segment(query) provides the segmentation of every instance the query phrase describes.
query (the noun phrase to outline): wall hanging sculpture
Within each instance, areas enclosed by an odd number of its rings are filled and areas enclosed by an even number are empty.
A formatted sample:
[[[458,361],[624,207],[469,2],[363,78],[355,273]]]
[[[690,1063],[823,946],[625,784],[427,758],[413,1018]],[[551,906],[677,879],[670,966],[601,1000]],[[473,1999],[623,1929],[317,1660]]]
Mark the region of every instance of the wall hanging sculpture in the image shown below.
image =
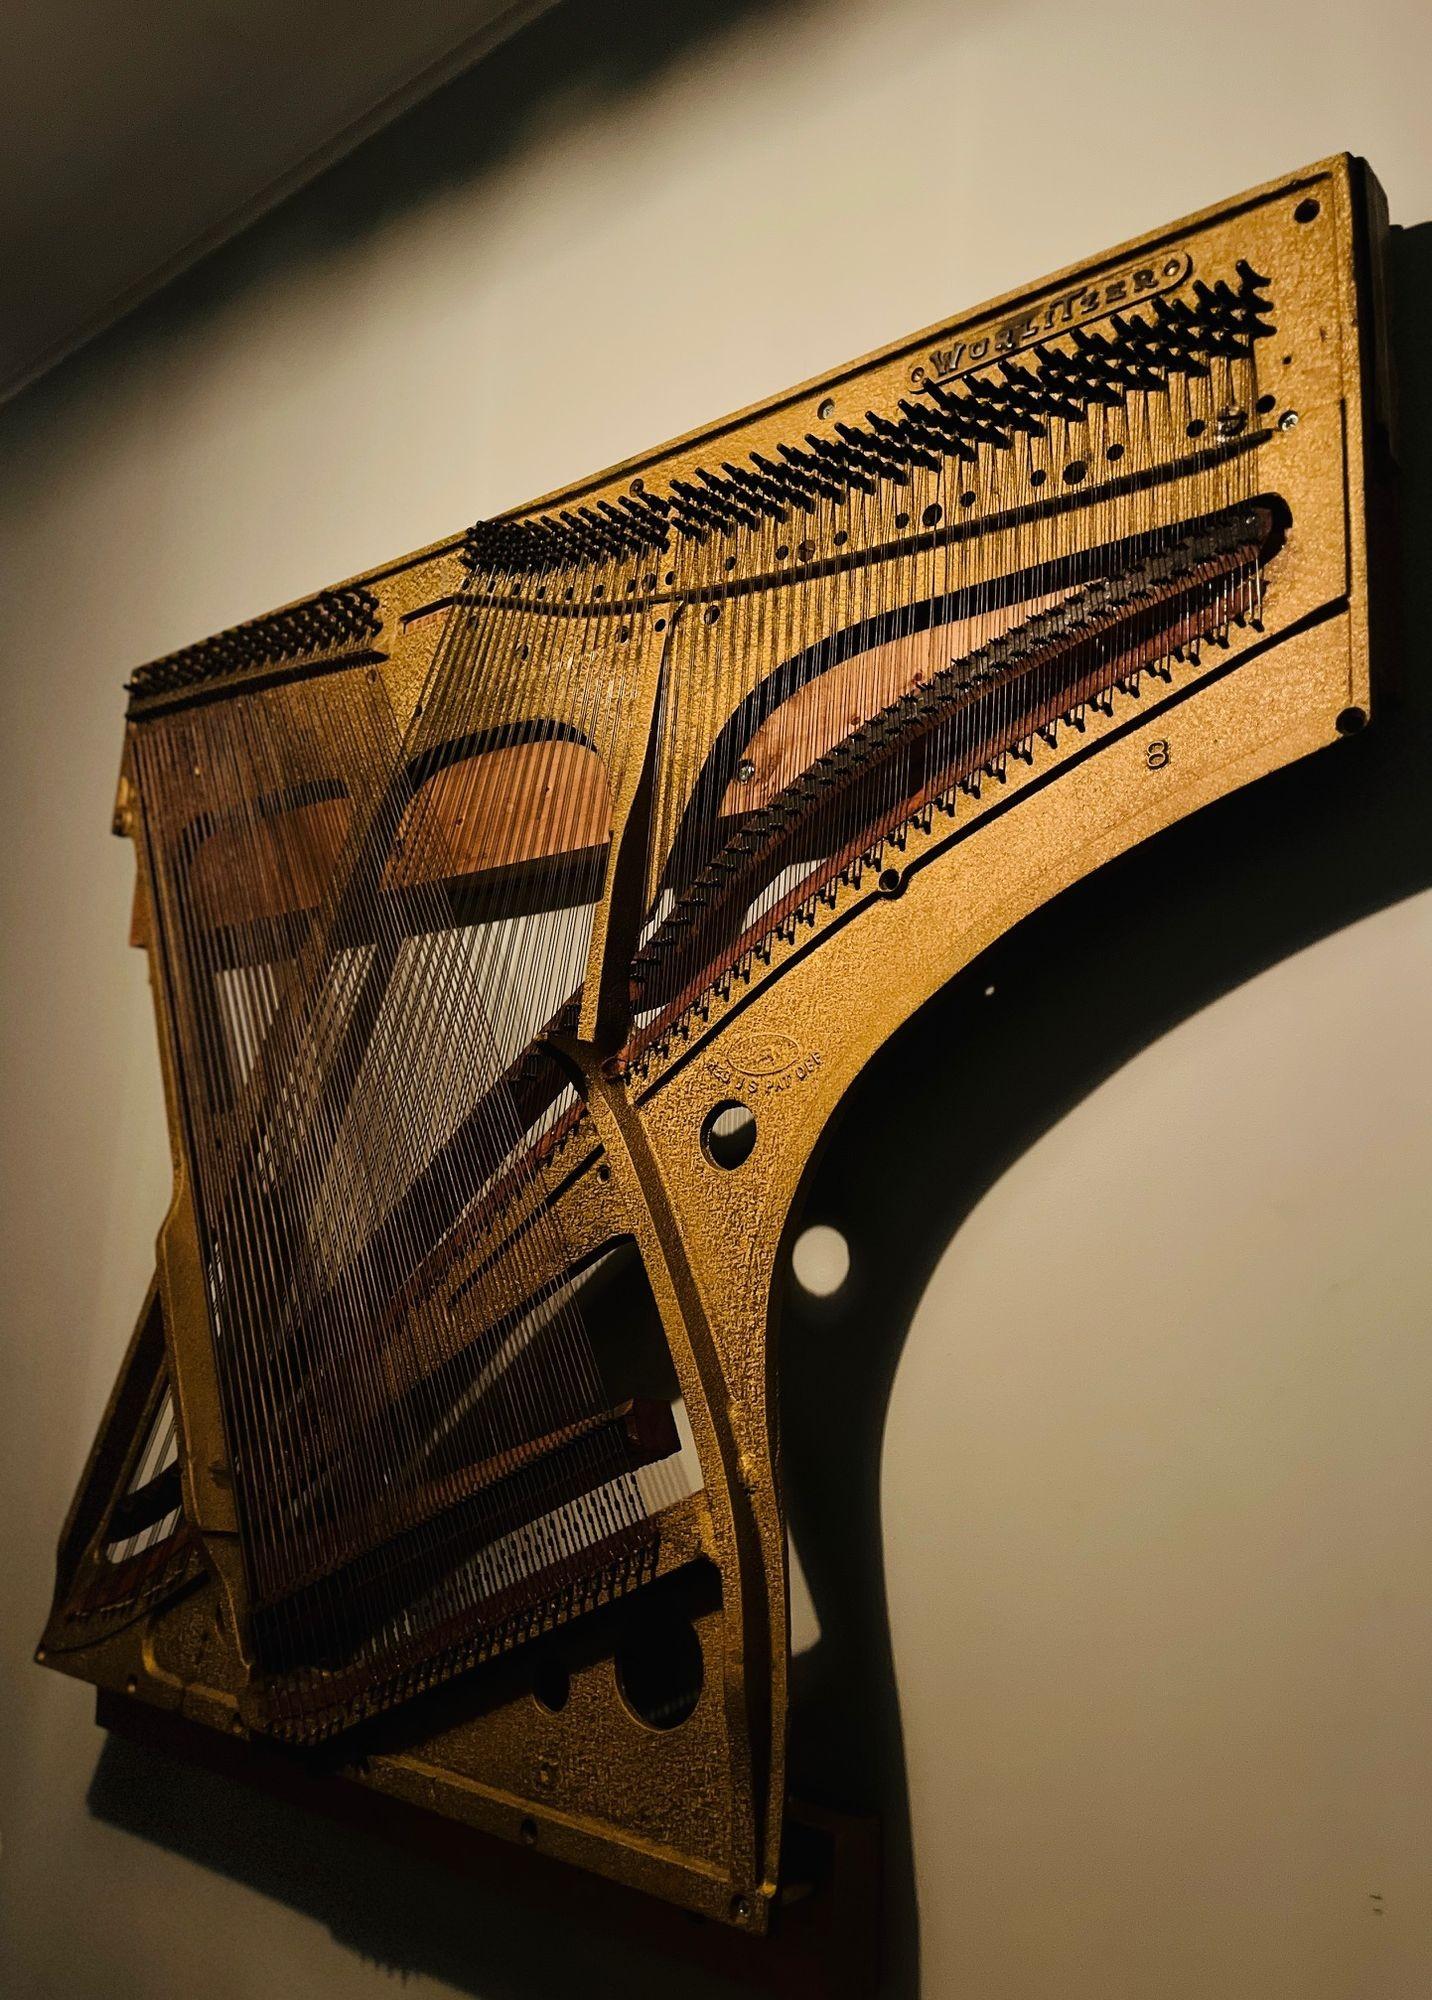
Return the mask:
[[[1359,727],[1369,716],[1368,480],[1382,404],[1372,335],[1382,203],[1366,169],[1340,158],[1120,250],[526,508],[134,673],[116,823],[138,853],[134,938],[150,960],[176,1173],[155,1279],[67,1525],[41,1659],[127,1700],[242,1738],[756,1933],[770,1928],[792,1883],[783,1764],[788,1670],[786,1552],[770,1350],[772,1293],[811,1156],[852,1078],[913,1011],[1012,924],[1101,863],[1220,796]]]

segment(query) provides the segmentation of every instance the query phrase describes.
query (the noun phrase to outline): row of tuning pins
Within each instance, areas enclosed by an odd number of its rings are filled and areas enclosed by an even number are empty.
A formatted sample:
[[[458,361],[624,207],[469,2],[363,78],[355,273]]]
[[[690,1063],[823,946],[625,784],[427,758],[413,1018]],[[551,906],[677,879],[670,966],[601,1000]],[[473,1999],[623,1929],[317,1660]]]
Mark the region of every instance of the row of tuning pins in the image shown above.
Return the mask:
[[[669,549],[672,533],[698,543],[814,513],[822,502],[843,506],[853,494],[907,486],[916,470],[939,472],[950,459],[973,464],[982,448],[1009,449],[1016,437],[1043,438],[1051,419],[1085,423],[1094,409],[1166,392],[1174,378],[1207,379],[1214,361],[1247,358],[1258,341],[1274,333],[1266,279],[1243,260],[1236,267],[1237,285],[1194,279],[1190,297],[1158,294],[1143,311],[1111,315],[1108,332],[1074,326],[950,382],[922,381],[920,397],[901,399],[895,419],[868,409],[863,426],[836,420],[829,434],[808,431],[799,445],[781,443],[773,456],[754,450],[745,464],[728,461],[670,481],[665,495],[654,493],[637,477],[620,496],[525,522],[479,524],[468,537],[468,562],[515,574],[565,562],[633,559]]]

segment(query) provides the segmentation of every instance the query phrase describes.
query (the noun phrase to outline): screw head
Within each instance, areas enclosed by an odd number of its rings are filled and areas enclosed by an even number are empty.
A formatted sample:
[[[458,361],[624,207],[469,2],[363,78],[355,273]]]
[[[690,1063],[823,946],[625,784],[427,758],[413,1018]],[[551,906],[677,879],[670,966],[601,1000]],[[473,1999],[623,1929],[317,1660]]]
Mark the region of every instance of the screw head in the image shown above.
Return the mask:
[[[1281,431],[1288,432],[1297,426],[1300,420],[1299,413],[1295,410],[1290,409],[1284,411],[1278,420],[1278,426]]]
[[[744,759],[737,765],[736,776],[741,782],[750,782],[756,775],[756,768],[753,762],[748,759]]]

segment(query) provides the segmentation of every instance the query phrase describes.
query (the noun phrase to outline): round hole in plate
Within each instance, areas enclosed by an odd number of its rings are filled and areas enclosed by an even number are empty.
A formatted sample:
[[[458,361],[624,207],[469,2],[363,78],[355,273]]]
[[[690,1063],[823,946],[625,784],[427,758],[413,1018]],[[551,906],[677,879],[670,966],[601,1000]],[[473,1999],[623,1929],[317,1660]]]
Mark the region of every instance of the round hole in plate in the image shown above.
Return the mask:
[[[797,1283],[809,1295],[820,1298],[832,1297],[844,1284],[849,1274],[851,1260],[848,1242],[840,1231],[828,1224],[816,1224],[805,1229],[797,1239],[791,1251],[792,1267]]]
[[[1031,486],[1039,487],[1043,485],[1047,478],[1047,474],[1043,469],[1037,468],[1030,473],[1029,478]]]
[[[1293,211],[1293,218],[1296,223],[1303,224],[1311,223],[1320,214],[1321,204],[1314,198],[1305,198],[1296,205]]]
[[[1339,713],[1336,719],[1336,727],[1339,733],[1346,735],[1355,734],[1365,726],[1367,719],[1366,710],[1356,706],[1350,706]]]
[[[618,1687],[625,1705],[638,1720],[656,1730],[674,1729],[689,1719],[698,1704],[704,1680],[704,1666],[700,1640],[690,1621],[666,1607],[651,1610],[634,1620],[617,1648],[615,1662]]]
[[[877,879],[877,889],[882,896],[893,899],[901,894],[904,886],[904,878],[900,870],[889,867],[882,870]]]
[[[1069,484],[1077,484],[1083,481],[1087,472],[1087,463],[1083,460],[1074,460],[1065,466],[1063,473],[1064,481]]]
[[[937,526],[943,516],[943,507],[938,503],[932,503],[924,509],[922,516],[923,524],[930,527]]]
[[[742,1165],[752,1152],[757,1134],[755,1117],[748,1104],[728,1098],[716,1104],[708,1113],[701,1126],[701,1145],[709,1160],[722,1169],[731,1170]]]
[[[1108,446],[1105,456],[1108,461],[1116,462],[1125,456],[1125,447],[1122,443],[1115,441]]]
[[[550,1656],[539,1661],[533,1669],[531,1687],[533,1696],[540,1706],[549,1712],[555,1713],[564,1708],[569,1698],[571,1679],[569,1670],[560,1658]]]
[[[1261,414],[1269,414],[1276,406],[1276,397],[1271,394],[1264,394],[1257,399],[1256,410]]]

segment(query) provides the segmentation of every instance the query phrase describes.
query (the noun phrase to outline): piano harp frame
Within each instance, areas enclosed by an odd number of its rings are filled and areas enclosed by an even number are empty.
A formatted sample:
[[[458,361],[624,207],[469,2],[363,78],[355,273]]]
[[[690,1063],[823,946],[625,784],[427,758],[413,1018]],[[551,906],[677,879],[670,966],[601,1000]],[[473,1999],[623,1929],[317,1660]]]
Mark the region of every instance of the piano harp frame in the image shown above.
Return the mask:
[[[944,367],[949,379],[1071,317],[1095,328],[1128,305],[1132,273],[1152,269],[1163,288],[1230,273],[1241,258],[1266,275],[1278,322],[1268,362],[1277,407],[1248,439],[1259,491],[1278,493],[1291,521],[1270,573],[1263,629],[1235,626],[1226,646],[1174,664],[1167,679],[1087,708],[1080,731],[1030,743],[960,809],[907,829],[882,872],[843,881],[773,944],[751,976],[727,982],[629,1061],[619,1057],[621,998],[653,883],[647,853],[652,751],[629,757],[613,784],[612,833],[576,1033],[553,1043],[588,1106],[577,1137],[548,1158],[518,1199],[559,1214],[567,1241],[635,1243],[662,1318],[701,1461],[704,1489],[661,1516],[659,1572],[679,1579],[703,1562],[715,1583],[694,1614],[705,1674],[697,1710],[680,1728],[657,1732],[635,1719],[601,1650],[574,1669],[566,1706],[549,1711],[499,1662],[395,1712],[413,1726],[336,1757],[345,1780],[581,1866],[754,1934],[770,1929],[792,1884],[782,1862],[789,1612],[772,1359],[780,1275],[813,1156],[851,1082],[900,1025],[1013,924],[1104,862],[1241,785],[1338,740],[1370,715],[1372,469],[1387,429],[1386,382],[1375,339],[1383,202],[1369,171],[1342,155],[1016,292],[504,517],[516,523],[665,486],[696,469],[896,409]],[[150,953],[174,1160],[174,1200],[159,1234],[157,1277],[62,1540],[56,1605],[39,1657],[105,1690],[245,1740],[261,1727],[245,1674],[245,1575],[182,1131],[181,1091],[148,884],[140,865],[132,938]],[[200,1553],[182,1589],[112,1632],[65,1623],[76,1580],[99,1561],[106,1511],[122,1487],[126,1436],[164,1369],[176,1396],[184,1517]],[[437,632],[466,575],[458,538],[352,580],[376,596],[379,624],[370,644],[314,673],[382,672],[401,726],[418,700]],[[680,542],[640,597],[606,622],[594,645],[632,686],[633,741],[650,743],[660,677],[712,593],[700,551]],[[716,1107],[732,1102],[755,1111],[755,1147],[745,1165],[725,1171],[706,1156],[701,1134]],[[1106,535],[1102,489],[1058,500],[1069,548],[1096,546]],[[967,536],[970,582],[999,575],[1013,543],[999,530]],[[1196,513],[1195,476],[1171,468],[1159,486],[1160,521]],[[116,831],[137,832],[132,763],[119,785]],[[788,589],[816,590],[822,563],[795,561]]]

